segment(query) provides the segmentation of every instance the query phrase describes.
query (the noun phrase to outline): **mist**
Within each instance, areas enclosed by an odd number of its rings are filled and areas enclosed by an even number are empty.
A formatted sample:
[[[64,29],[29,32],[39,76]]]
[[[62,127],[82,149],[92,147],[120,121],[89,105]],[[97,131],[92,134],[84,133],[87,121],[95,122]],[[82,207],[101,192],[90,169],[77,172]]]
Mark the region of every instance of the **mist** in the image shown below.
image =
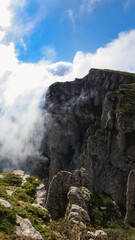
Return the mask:
[[[72,62],[59,62],[53,63],[42,59],[36,63],[24,63],[19,61],[13,42],[7,45],[0,43],[0,122],[0,160],[2,165],[6,161],[8,161],[8,165],[4,168],[6,172],[13,165],[14,168],[18,168],[22,162],[24,162],[27,158],[36,156],[36,155],[40,154],[42,141],[45,133],[44,122],[46,118],[44,109],[45,105],[45,97],[48,87],[53,83],[59,81],[72,81],[76,78],[84,77],[92,67],[99,68],[105,68],[135,72],[135,57],[134,59],[135,51],[135,45],[134,41],[135,37],[135,30],[119,34],[118,38],[109,43],[103,48],[99,48],[94,54],[90,53],[77,52]],[[128,59],[128,61],[123,61],[123,59]]]

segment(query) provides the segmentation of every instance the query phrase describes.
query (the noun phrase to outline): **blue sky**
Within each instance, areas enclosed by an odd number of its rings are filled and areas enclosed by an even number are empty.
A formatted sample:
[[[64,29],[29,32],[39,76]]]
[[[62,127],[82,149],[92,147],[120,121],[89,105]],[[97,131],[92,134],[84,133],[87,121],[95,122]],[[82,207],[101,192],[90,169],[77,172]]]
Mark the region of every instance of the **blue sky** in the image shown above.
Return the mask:
[[[135,0],[69,0],[45,0],[28,0],[24,2],[23,6],[17,5],[12,7],[14,10],[14,14],[13,23],[18,25],[17,32],[14,31],[9,33],[10,38],[15,42],[16,49],[19,55],[18,57],[21,61],[32,62],[37,62],[42,58],[52,60],[53,62],[60,61],[72,61],[77,51],[81,51],[85,53],[90,52],[94,53],[98,48],[103,46],[117,37],[120,32],[127,31],[135,28]],[[22,29],[22,35],[18,34],[19,28],[19,23],[21,27],[20,32]],[[31,25],[31,28],[28,26]]]
[[[49,85],[57,81],[73,81],[76,77],[80,78],[86,75],[91,68],[102,68],[126,71],[135,72],[135,0],[37,0],[0,0],[0,128],[0,160],[5,157],[12,161],[18,163],[33,154],[38,154],[38,150],[44,133],[44,121],[51,121],[49,114],[44,116],[40,105],[45,103],[45,95]]]

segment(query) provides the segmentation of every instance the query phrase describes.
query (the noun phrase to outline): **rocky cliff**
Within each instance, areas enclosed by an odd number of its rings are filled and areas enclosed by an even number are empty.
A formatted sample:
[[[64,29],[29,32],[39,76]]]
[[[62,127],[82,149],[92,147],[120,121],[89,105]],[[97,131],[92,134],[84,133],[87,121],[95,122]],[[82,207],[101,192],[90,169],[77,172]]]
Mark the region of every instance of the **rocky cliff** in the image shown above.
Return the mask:
[[[23,173],[25,172],[21,170],[16,170],[11,173],[6,174],[4,173],[0,174],[0,239],[3,240],[7,239],[12,240],[74,240],[86,240],[105,239],[111,240],[132,239],[129,237],[134,237],[135,229],[124,223],[123,219],[121,219],[121,214],[117,205],[111,198],[104,194],[96,194],[89,191],[88,186],[88,177],[86,169],[82,168],[73,173],[65,171],[59,172],[52,180],[50,184],[48,194],[47,194],[45,185],[36,178]],[[103,230],[99,230],[99,225],[100,227]]]
[[[86,167],[89,177],[91,190],[97,192],[104,192],[112,196],[113,199],[124,209],[126,200],[125,196],[126,190],[126,184],[129,171],[135,168],[135,84],[135,74],[105,70],[91,69],[88,75],[81,79],[76,79],[72,82],[56,83],[50,86],[46,96],[45,113],[45,130],[46,128],[43,150],[43,154],[47,160],[47,166],[44,165],[44,171],[42,167],[42,173],[48,169],[50,181],[58,171],[63,170],[73,171],[75,169],[82,167]]]

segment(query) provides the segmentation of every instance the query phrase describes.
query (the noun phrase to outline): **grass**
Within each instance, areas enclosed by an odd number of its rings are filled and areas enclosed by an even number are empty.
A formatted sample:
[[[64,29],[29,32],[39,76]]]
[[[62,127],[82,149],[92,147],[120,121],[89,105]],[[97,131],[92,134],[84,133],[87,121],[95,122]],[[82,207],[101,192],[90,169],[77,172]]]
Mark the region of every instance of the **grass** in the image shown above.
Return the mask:
[[[128,76],[131,77],[129,76],[135,77],[135,73],[127,72],[115,70],[106,69],[102,69],[94,68],[95,70],[100,71],[108,72],[112,73],[116,73],[122,75]]]
[[[44,239],[58,239],[54,236],[57,236],[53,232],[49,226],[43,226],[46,224],[50,221],[50,217],[49,213],[45,210],[38,207],[35,207],[30,204],[35,202],[35,200],[36,187],[40,184],[40,183],[41,182],[34,177],[29,177],[27,178],[27,182],[23,185],[21,187],[22,179],[22,178],[18,176],[11,173],[7,174],[4,174],[4,178],[0,179],[0,198],[4,199],[10,203],[13,209],[13,210],[8,209],[6,208],[2,205],[0,205],[0,235],[1,233],[0,239],[28,239],[30,238],[18,237],[14,234],[14,226],[16,223],[16,214],[24,218],[28,218],[31,222],[33,226],[36,230],[40,232]],[[10,188],[13,192],[12,196],[8,195],[6,190],[9,190]]]
[[[135,114],[135,84],[124,84],[126,85],[121,85],[119,90],[115,91],[113,94],[117,100],[118,102],[116,109],[116,112],[121,112],[122,114],[133,115]]]
[[[77,240],[81,230],[81,240],[87,240],[87,231],[94,231],[98,229],[104,230],[107,234],[107,237],[98,238],[96,239],[121,240],[135,240],[135,229],[127,224],[124,223],[123,219],[114,219],[110,218],[106,219],[102,211],[101,207],[105,207],[111,214],[114,210],[114,204],[112,199],[108,196],[104,194],[99,194],[91,193],[91,199],[89,203],[89,213],[91,221],[91,224],[86,228],[71,224],[71,222],[63,218],[56,221],[52,221],[49,214],[46,210],[36,207],[32,206],[32,203],[35,202],[35,195],[36,187],[41,183],[33,177],[28,178],[26,183],[21,186],[20,183],[21,183],[20,178],[16,178],[13,174],[5,174],[0,184],[0,198],[7,200],[12,206],[13,210],[8,209],[0,204],[0,240],[30,240],[30,238],[16,236],[14,233],[14,227],[16,223],[16,214],[24,218],[28,218],[32,224],[35,229],[40,232],[44,240],[64,240],[68,239]],[[7,189],[13,190],[13,194],[11,196],[7,194]]]
[[[2,177],[0,180],[0,186],[20,186],[22,182],[22,178],[19,176],[15,175],[11,173],[7,174],[5,174],[3,179]]]
[[[40,183],[40,181],[37,181],[35,177],[28,177],[27,180],[27,182],[23,184],[25,185],[22,186],[26,193],[28,195],[32,197],[34,197],[36,192],[36,188]]]
[[[15,212],[7,208],[0,204],[0,231],[10,234],[11,232],[12,234],[14,230],[14,226],[16,223],[16,216]]]

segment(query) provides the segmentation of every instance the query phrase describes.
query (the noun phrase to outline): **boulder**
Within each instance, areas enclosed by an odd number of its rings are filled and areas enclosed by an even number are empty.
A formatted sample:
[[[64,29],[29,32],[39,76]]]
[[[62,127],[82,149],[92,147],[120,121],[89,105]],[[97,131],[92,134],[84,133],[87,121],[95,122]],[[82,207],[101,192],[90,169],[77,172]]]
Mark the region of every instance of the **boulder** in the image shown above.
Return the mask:
[[[68,202],[67,195],[68,192],[70,187],[74,184],[75,181],[74,176],[72,173],[65,171],[60,171],[52,180],[50,184],[47,198],[46,207],[50,213],[52,218],[53,219],[57,219],[62,217],[65,215],[66,207]]]
[[[13,193],[14,192],[10,190],[6,190],[7,194],[11,196]]]
[[[8,201],[1,199],[0,200],[0,204],[9,209],[13,209],[11,205]]]
[[[14,170],[12,173],[19,176],[23,178],[24,175],[24,171],[22,170]]]
[[[70,188],[68,194],[67,194],[69,202],[68,205],[65,216],[66,216],[67,220],[68,219],[73,223],[77,223],[85,226],[86,225],[90,223],[90,219],[88,213],[87,205],[90,199],[90,193],[88,189],[84,187],[80,187],[80,188],[73,186],[71,187]]]
[[[90,219],[88,214],[86,210],[85,210],[81,207],[75,204],[72,204],[70,208],[69,213],[67,217],[67,220],[68,218],[71,222],[72,223],[77,223],[82,225],[83,226],[88,225],[90,223]]]
[[[45,206],[46,198],[47,193],[45,189],[45,186],[42,182],[36,189],[36,194],[35,195],[37,204],[43,207]]]
[[[50,213],[52,218],[53,219],[57,219],[63,217],[64,217],[65,214],[68,201],[67,195],[71,186],[80,186],[83,184],[89,185],[88,182],[88,177],[85,169],[81,169],[77,171],[76,171],[73,173],[66,171],[60,171],[52,180],[50,184],[48,194],[47,196],[46,207]]]
[[[70,205],[75,204],[76,204],[85,209],[86,211],[87,209],[87,202],[89,202],[90,198],[90,193],[88,189],[84,187],[80,187],[80,188],[72,186],[72,188],[71,186],[67,195],[69,202]]]
[[[15,226],[15,233],[20,236],[30,237],[30,239],[37,240],[43,240],[43,239],[40,233],[37,231],[35,229],[32,225],[30,221],[28,220],[30,219],[24,219],[21,217],[17,215],[16,218],[16,223],[19,225]]]
[[[102,235],[103,237],[108,235],[102,230],[95,230],[97,231],[93,232],[88,231],[87,234],[87,235],[91,240],[95,239],[99,238],[97,239],[102,239]]]

